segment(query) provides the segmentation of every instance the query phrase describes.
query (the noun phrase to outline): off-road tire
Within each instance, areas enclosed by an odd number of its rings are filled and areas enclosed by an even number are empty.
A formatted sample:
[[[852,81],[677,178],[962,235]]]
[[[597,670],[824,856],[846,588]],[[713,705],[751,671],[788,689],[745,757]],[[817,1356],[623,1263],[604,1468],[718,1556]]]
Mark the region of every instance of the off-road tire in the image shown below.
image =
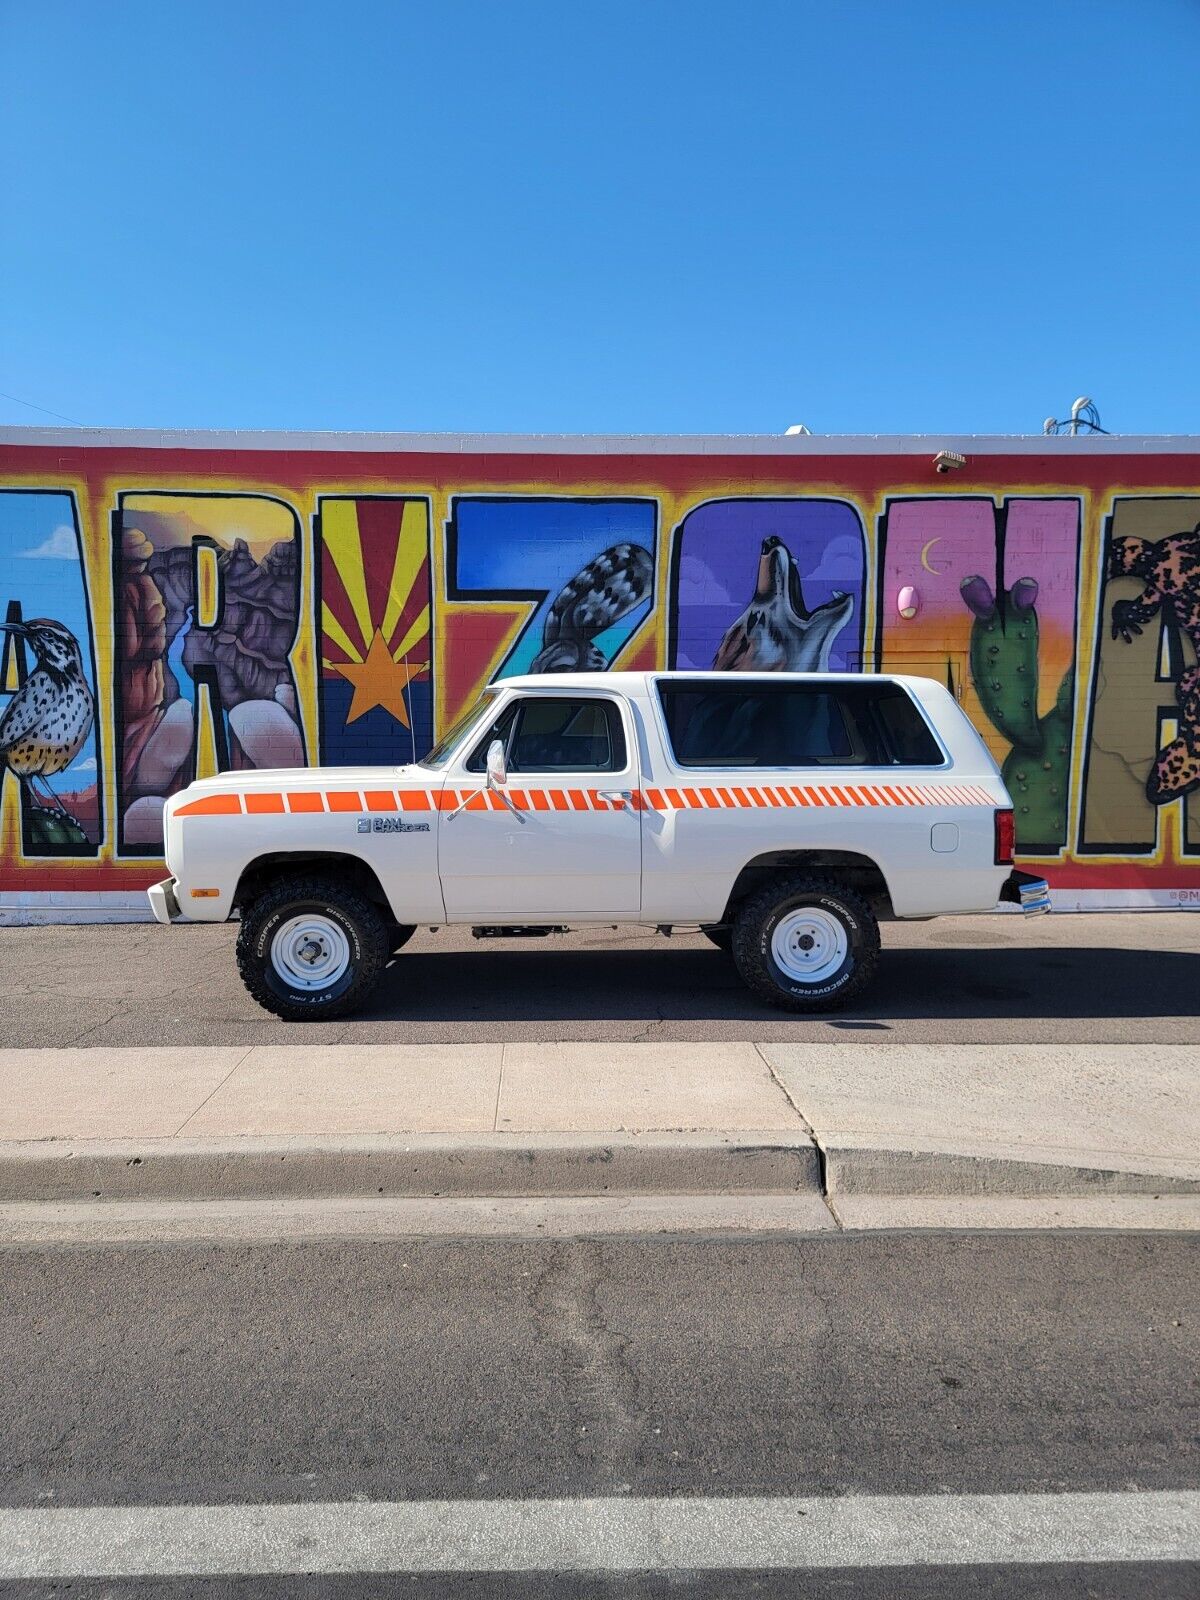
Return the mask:
[[[733,938],[733,928],[727,924],[718,926],[705,926],[700,930],[704,937],[720,950],[728,954],[732,952]]]
[[[750,989],[770,1004],[797,1012],[819,1012],[839,1008],[862,993],[873,977],[880,951],[879,923],[864,897],[829,875],[795,873],[769,885],[743,903],[733,923],[733,956],[740,976]],[[817,982],[801,982],[779,966],[772,951],[772,936],[779,922],[792,912],[809,906],[840,923],[847,940],[847,954],[840,968]]]
[[[385,915],[358,891],[332,879],[297,874],[272,880],[249,906],[243,908],[236,949],[237,968],[248,991],[261,1007],[288,1021],[321,1020],[341,1016],[358,1008],[373,990],[388,961],[393,943]],[[273,966],[271,952],[274,935],[287,921],[312,911],[340,926],[349,944],[350,960],[346,972],[328,988],[305,991],[289,986]]]

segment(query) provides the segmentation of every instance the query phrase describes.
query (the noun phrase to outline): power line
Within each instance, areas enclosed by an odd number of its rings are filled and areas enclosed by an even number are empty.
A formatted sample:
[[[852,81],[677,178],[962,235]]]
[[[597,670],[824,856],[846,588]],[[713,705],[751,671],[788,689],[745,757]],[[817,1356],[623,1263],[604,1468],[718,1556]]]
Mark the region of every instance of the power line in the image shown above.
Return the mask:
[[[52,410],[40,406],[16,396],[0,391],[0,398],[4,399],[67,422],[77,426],[86,426],[77,420]]]

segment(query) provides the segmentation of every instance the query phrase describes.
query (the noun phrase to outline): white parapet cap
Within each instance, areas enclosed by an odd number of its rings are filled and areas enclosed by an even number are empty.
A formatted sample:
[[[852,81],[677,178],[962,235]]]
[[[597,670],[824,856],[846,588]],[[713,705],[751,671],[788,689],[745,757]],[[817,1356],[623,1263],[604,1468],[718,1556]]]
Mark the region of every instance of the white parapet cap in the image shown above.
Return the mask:
[[[1076,457],[1140,455],[1200,455],[1200,436],[1178,435],[902,435],[740,434],[722,435],[489,434],[167,429],[52,428],[36,426],[0,427],[0,446],[267,452],[346,452],[437,455],[702,456],[828,457],[865,455],[934,456],[941,451],[957,452],[967,457],[992,456]]]

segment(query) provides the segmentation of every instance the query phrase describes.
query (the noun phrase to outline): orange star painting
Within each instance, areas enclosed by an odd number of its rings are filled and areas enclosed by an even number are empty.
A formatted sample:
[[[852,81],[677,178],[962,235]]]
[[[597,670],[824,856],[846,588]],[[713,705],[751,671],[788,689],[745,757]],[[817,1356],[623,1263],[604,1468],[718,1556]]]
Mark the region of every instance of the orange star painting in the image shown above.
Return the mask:
[[[331,764],[392,764],[420,756],[432,743],[429,509],[427,500],[410,497],[338,497],[320,499],[316,531],[321,649],[321,760]]]

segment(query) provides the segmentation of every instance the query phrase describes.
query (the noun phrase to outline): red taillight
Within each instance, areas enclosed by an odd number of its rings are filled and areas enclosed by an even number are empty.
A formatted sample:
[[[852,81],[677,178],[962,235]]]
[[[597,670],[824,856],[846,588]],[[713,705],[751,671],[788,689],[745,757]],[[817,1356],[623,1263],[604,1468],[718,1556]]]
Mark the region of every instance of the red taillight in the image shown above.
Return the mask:
[[[1013,809],[998,809],[995,813],[995,865],[1012,865],[1014,861],[1015,831],[1015,821]]]

